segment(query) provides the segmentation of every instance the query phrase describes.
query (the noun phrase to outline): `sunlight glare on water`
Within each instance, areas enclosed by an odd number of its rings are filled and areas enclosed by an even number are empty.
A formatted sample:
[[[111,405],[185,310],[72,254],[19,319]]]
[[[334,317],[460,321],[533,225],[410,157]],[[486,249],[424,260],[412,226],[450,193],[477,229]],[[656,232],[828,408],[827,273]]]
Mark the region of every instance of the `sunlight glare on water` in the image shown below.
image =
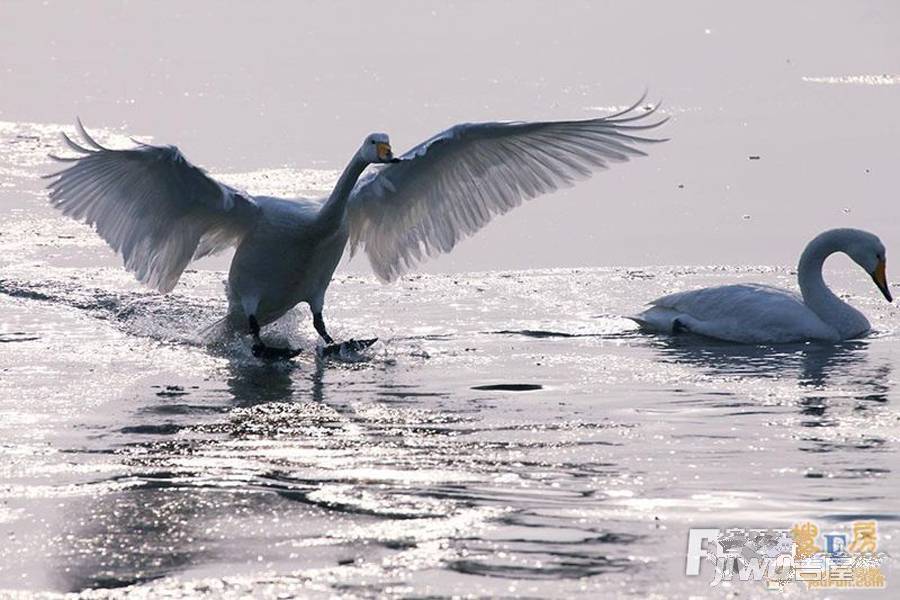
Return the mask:
[[[355,362],[316,359],[314,332],[303,306],[265,334],[305,349],[293,363],[265,364],[253,359],[243,339],[207,348],[197,332],[225,311],[222,270],[191,269],[168,297],[140,288],[89,230],[53,214],[30,175],[56,126],[2,124],[3,141],[20,140],[6,156],[2,196],[19,209],[4,213],[0,315],[0,522],[8,542],[0,547],[0,583],[7,589],[80,593],[98,587],[149,595],[270,596],[518,595],[562,598],[705,593],[708,583],[682,576],[688,527],[788,527],[799,519],[838,524],[861,515],[877,515],[887,551],[895,545],[898,435],[895,314],[860,272],[837,270],[828,279],[874,322],[872,337],[832,346],[743,347],[688,338],[669,339],[640,335],[627,316],[661,293],[730,281],[755,281],[794,287],[791,268],[722,266],[566,269],[407,276],[388,287],[365,275],[340,274],[329,289],[328,315],[337,338],[378,336],[380,341]],[[275,192],[328,187],[334,173],[275,170],[233,176]],[[762,588],[747,586],[741,596],[764,595]]]

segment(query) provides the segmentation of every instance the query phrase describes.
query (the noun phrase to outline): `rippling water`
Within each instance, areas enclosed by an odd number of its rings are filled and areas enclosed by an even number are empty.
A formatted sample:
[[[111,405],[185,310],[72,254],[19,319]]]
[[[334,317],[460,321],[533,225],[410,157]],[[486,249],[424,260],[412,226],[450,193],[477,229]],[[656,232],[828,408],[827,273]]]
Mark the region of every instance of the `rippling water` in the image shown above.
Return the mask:
[[[164,297],[142,289],[108,257],[95,235],[47,209],[34,174],[42,170],[50,127],[7,123],[1,127],[0,210],[0,536],[0,589],[28,592],[82,592],[95,588],[177,596],[449,596],[454,594],[572,598],[723,595],[707,581],[683,576],[688,527],[788,527],[801,519],[838,526],[862,517],[878,519],[882,550],[896,551],[898,411],[896,314],[859,271],[835,271],[829,279],[869,316],[877,331],[868,338],[834,346],[743,347],[688,338],[670,340],[637,334],[625,316],[662,292],[742,279],[793,287],[793,272],[781,267],[653,267],[410,276],[389,287],[355,274],[336,277],[325,308],[337,338],[379,336],[380,343],[354,360],[317,360],[311,323],[303,310],[290,316],[267,333],[307,350],[292,363],[262,364],[240,339],[206,347],[197,332],[224,312],[222,271],[188,271],[175,293]],[[329,173],[256,173],[256,181],[300,189],[326,186]],[[749,582],[730,589],[746,598],[766,593]]]

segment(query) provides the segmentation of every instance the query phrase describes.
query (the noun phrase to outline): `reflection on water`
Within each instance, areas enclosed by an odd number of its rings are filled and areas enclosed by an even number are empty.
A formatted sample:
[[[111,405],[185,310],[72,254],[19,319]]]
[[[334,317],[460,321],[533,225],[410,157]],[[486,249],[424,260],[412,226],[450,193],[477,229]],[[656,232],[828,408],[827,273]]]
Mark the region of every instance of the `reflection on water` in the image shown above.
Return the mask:
[[[292,365],[248,364],[240,358],[226,365],[227,401],[233,408],[225,420],[192,427],[190,414],[178,414],[183,423],[175,435],[155,435],[150,442],[133,437],[118,449],[128,470],[129,490],[99,497],[83,506],[64,539],[68,539],[59,564],[67,590],[120,586],[149,581],[208,563],[251,565],[259,559],[288,573],[333,561],[349,569],[362,557],[383,562],[383,578],[392,579],[413,560],[422,567],[443,565],[447,576],[530,581],[576,580],[635,568],[628,547],[643,536],[601,523],[576,524],[557,511],[577,507],[595,493],[594,480],[618,476],[615,462],[593,460],[593,452],[612,443],[595,437],[615,424],[573,423],[561,428],[540,421],[482,423],[469,409],[437,411],[424,406],[443,395],[378,379],[379,367],[370,372],[314,360],[312,373]],[[391,400],[380,404],[370,395],[360,404],[346,388],[376,387]],[[159,397],[147,394],[145,403],[153,405]],[[484,538],[478,533],[487,526],[494,532]],[[234,544],[236,537],[249,539],[246,544]]]
[[[625,313],[633,296],[651,296],[675,276],[660,269],[652,279],[624,278],[614,270],[418,278],[388,289],[354,278],[335,282],[334,320],[352,331],[367,331],[378,321],[384,344],[356,364],[317,358],[311,349],[291,363],[261,364],[239,342],[211,352],[192,344],[183,332],[188,324],[213,320],[222,307],[215,275],[194,274],[192,297],[120,293],[60,279],[2,281],[8,315],[42,315],[14,330],[34,332],[14,344],[36,366],[15,375],[26,392],[55,368],[53,381],[72,383],[60,401],[68,416],[57,422],[53,445],[66,459],[37,458],[18,476],[28,484],[6,494],[25,508],[26,519],[11,525],[22,538],[22,555],[0,549],[0,565],[30,564],[22,588],[74,591],[139,583],[158,593],[190,595],[197,584],[251,597],[263,587],[285,595],[425,596],[473,593],[485,596],[596,597],[617,588],[688,596],[694,583],[665,575],[682,564],[686,528],[702,514],[705,524],[763,526],[801,518],[844,519],[851,514],[879,514],[887,524],[896,516],[894,467],[896,438],[891,335],[836,345],[742,346],[681,337],[655,338],[638,335],[607,314]],[[99,411],[82,409],[85,372],[115,389]],[[292,322],[272,335],[295,335],[309,349],[304,323]],[[60,319],[60,311],[73,320],[57,330],[36,325]],[[38,501],[39,494],[62,494],[54,482],[63,476],[68,485],[63,496]],[[577,290],[548,298],[522,290]],[[43,397],[36,393],[25,406],[36,413]],[[584,303],[584,296],[604,303],[605,311]],[[40,344],[57,343],[49,355]],[[10,440],[23,431],[5,429]]]
[[[655,337],[652,344],[662,360],[687,364],[706,372],[722,376],[737,375],[765,378],[792,378],[802,385],[822,386],[828,376],[839,378],[857,371],[860,366],[865,364],[869,342],[865,340],[853,340],[834,344],[812,343],[783,344],[774,346],[737,344],[689,335],[677,336]]]
[[[245,361],[231,360],[228,367],[229,374],[227,380],[228,389],[236,406],[246,407],[269,402],[286,402],[291,400],[295,390],[295,382],[292,376],[298,368],[291,363],[249,364]],[[318,364],[314,374],[308,377],[312,384],[314,400],[321,401],[322,379],[324,370]],[[304,377],[302,373],[297,373],[303,382]]]
[[[879,404],[888,402],[891,391],[893,364],[889,356],[872,357],[871,345],[879,340],[860,339],[834,344],[811,343],[770,346],[739,345],[709,340],[693,336],[654,338],[652,345],[661,360],[686,365],[705,373],[720,377],[740,377],[746,379],[773,379],[784,385],[795,387],[794,402],[803,418],[798,424],[804,428],[840,427],[842,418],[853,418]],[[821,451],[833,449],[831,445],[822,444]],[[807,441],[818,439],[813,437],[803,437]]]
[[[135,412],[136,425],[119,428],[117,433],[133,434],[114,451],[122,456],[128,471],[114,478],[126,484],[125,491],[101,495],[89,501],[67,522],[59,540],[66,540],[57,571],[60,590],[75,591],[91,588],[116,588],[152,581],[209,562],[253,564],[265,549],[254,543],[234,544],[255,529],[257,535],[273,539],[261,522],[279,523],[282,518],[303,523],[317,515],[300,515],[283,505],[285,501],[305,501],[294,484],[286,484],[277,460],[265,463],[265,443],[255,446],[250,441],[279,437],[286,429],[253,417],[253,408],[302,401],[323,402],[324,363],[314,361],[316,368],[308,375],[291,363],[262,364],[238,358],[228,361],[225,392],[212,406],[199,406],[186,402],[160,404],[158,394],[150,395]],[[301,430],[307,435],[327,425],[332,418],[300,410],[286,413],[288,418],[306,421],[303,427],[292,422],[293,431]],[[221,401],[228,405],[229,424],[198,426],[193,421],[204,408],[218,412]],[[141,424],[149,413],[178,419],[180,425],[153,429]],[[294,535],[309,535],[313,529],[304,527]],[[286,444],[280,450],[288,459],[291,448]]]

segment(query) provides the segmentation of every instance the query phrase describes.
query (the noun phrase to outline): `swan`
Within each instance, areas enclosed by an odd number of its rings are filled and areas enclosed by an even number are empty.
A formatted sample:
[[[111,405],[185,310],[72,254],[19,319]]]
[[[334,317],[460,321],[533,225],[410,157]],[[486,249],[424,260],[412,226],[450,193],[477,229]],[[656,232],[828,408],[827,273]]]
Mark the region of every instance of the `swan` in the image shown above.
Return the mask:
[[[493,217],[511,210],[524,200],[568,186],[611,164],[646,154],[636,146],[667,140],[639,136],[640,131],[657,127],[668,119],[646,120],[660,105],[639,112],[640,101],[615,114],[595,119],[548,122],[493,122],[457,124],[395,158],[386,133],[369,134],[346,166],[329,196],[319,199],[286,199],[254,195],[220,183],[189,162],[175,146],[156,146],[133,140],[137,146],[122,150],[103,147],[76,121],[81,144],[62,133],[63,141],[77,156],[49,156],[70,166],[47,176],[50,202],[66,216],[88,223],[124,259],[124,266],[142,282],[164,294],[172,290],[190,261],[236,246],[229,271],[227,288],[228,310],[222,321],[233,332],[252,335],[254,356],[275,359],[294,357],[300,350],[270,347],[262,341],[260,330],[303,301],[312,311],[314,328],[331,351],[337,346],[325,327],[323,312],[326,289],[349,242],[352,255],[362,246],[376,275],[384,282],[392,281],[426,257],[451,251],[459,241],[484,227]],[[376,340],[349,340],[355,350]]]
[[[760,284],[737,284],[712,287],[676,293],[653,300],[647,310],[632,318],[645,331],[673,334],[684,331],[732,342],[756,344],[793,342],[815,340],[834,342],[859,337],[870,330],[870,324],[863,314],[839,298],[827,287],[822,275],[823,262],[833,253],[843,252],[870,275],[888,302],[893,300],[886,277],[885,247],[876,235],[857,229],[843,228],[825,231],[808,243],[800,258],[797,275],[801,296],[787,290]]]

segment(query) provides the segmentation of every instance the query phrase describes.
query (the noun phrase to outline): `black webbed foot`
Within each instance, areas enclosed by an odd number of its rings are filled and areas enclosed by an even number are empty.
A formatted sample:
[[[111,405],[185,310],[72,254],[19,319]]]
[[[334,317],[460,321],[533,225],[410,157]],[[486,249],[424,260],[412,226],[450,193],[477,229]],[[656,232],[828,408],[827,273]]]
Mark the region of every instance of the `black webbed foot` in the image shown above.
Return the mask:
[[[267,346],[262,343],[257,343],[252,346],[252,352],[255,357],[267,360],[288,360],[300,354],[302,350],[298,349],[284,348],[275,348]]]
[[[329,344],[323,347],[321,351],[322,356],[326,357],[339,355],[343,352],[347,352],[354,353],[359,352],[373,345],[379,338],[371,338],[367,339],[357,340],[353,339],[338,343]]]

